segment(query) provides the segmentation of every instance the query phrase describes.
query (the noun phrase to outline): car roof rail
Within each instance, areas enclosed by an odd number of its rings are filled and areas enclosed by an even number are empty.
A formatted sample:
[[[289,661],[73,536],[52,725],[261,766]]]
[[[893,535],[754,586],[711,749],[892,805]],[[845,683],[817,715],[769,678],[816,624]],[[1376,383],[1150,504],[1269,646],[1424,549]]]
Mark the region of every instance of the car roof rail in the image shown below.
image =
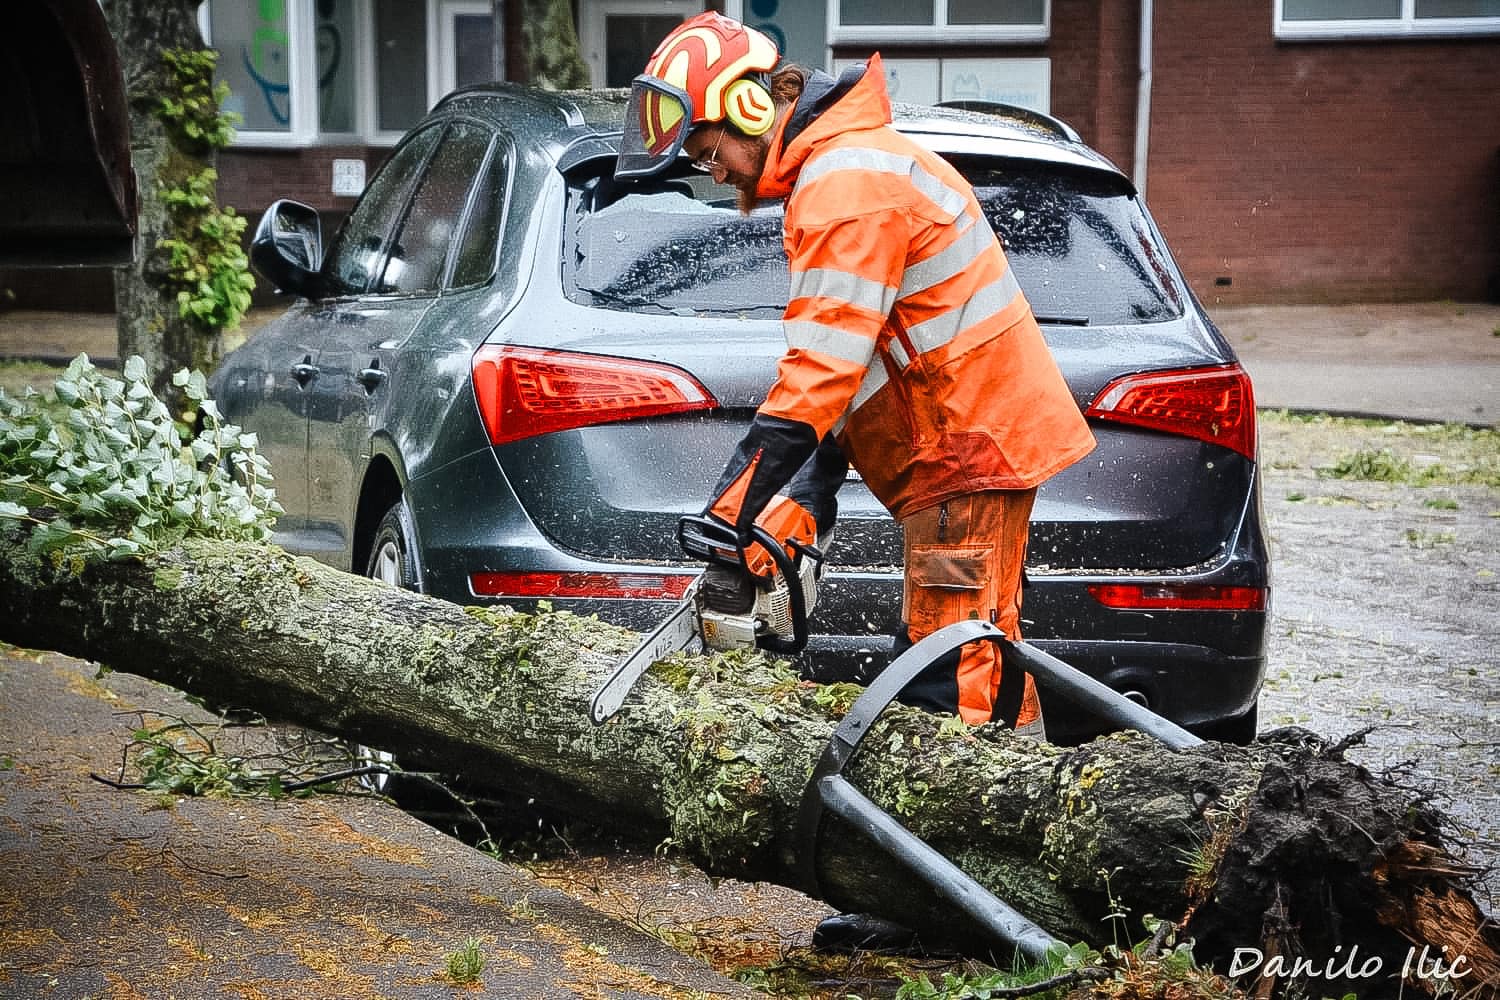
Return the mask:
[[[529,103],[540,111],[553,113],[559,117],[564,125],[574,127],[584,124],[585,120],[576,99],[580,92],[550,91],[506,81],[465,85],[444,96],[433,109],[467,100],[491,100],[498,99]]]
[[[1082,142],[1080,134],[1071,126],[1062,120],[1051,115],[1018,105],[979,99],[951,99],[938,102],[936,107],[977,112],[1018,121],[1035,128],[1042,129],[1070,142]]]

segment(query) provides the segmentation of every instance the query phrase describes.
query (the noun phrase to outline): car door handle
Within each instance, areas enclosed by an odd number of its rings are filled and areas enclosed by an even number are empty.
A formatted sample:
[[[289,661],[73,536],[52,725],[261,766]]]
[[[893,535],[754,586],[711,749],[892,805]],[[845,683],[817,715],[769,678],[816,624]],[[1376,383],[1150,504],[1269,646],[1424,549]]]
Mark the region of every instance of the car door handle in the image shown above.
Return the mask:
[[[293,365],[290,370],[292,376],[303,388],[320,373],[320,369],[311,363],[311,355],[306,355],[302,362]]]
[[[370,366],[360,371],[356,377],[368,393],[372,393],[386,380],[387,374],[380,367],[378,359],[372,359]]]

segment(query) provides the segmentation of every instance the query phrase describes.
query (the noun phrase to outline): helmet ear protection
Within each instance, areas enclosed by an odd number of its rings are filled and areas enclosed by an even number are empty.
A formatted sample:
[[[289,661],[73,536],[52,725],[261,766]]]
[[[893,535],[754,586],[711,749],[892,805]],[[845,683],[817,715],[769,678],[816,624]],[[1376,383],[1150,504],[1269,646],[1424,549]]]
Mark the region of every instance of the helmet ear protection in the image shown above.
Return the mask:
[[[724,109],[727,120],[745,135],[753,137],[762,135],[770,130],[775,120],[775,107],[769,92],[767,79],[762,73],[739,78],[727,87],[724,94]]]

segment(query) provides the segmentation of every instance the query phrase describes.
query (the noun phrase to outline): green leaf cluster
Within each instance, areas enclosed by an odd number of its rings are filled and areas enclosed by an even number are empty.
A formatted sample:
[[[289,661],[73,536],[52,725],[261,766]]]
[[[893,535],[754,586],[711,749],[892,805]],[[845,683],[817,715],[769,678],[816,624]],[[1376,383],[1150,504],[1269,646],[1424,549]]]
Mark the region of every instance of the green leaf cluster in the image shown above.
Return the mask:
[[[134,759],[141,772],[141,787],[147,791],[168,795],[198,796],[221,799],[262,795],[280,798],[280,783],[278,775],[254,769],[244,758],[219,754],[210,740],[202,739],[195,729],[185,736],[173,734],[181,727],[171,726],[160,730],[140,729],[134,733],[133,742],[141,748]]]
[[[215,205],[213,194],[218,174],[210,167],[188,176],[182,185],[162,188],[161,197],[166,205],[172,230],[179,235],[162,239],[158,245],[168,253],[166,285],[175,290],[180,315],[208,332],[235,328],[250,306],[255,282],[241,240],[247,221],[228,206],[221,210]]]
[[[202,373],[180,371],[172,379],[199,411],[199,430],[185,434],[150,388],[146,365],[139,356],[126,360],[122,379],[101,371],[79,354],[46,397],[28,388],[19,400],[0,391],[0,520],[30,525],[30,547],[60,560],[70,555],[126,558],[168,548],[189,535],[264,541],[282,508],[277,502],[269,465],[256,451],[256,436],[224,421],[208,393]]]
[[[233,141],[234,126],[241,120],[238,115],[221,111],[221,106],[230,93],[228,85],[213,79],[218,53],[211,49],[173,49],[163,52],[169,95],[160,99],[156,114],[180,143],[189,148],[203,151],[225,148]]]

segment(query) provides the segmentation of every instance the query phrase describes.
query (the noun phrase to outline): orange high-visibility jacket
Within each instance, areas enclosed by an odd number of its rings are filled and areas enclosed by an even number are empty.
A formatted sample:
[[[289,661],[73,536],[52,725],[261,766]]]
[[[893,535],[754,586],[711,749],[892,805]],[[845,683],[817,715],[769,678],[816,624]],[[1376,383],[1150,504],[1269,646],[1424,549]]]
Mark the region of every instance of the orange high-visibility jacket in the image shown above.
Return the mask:
[[[784,319],[788,348],[760,414],[812,425],[816,439],[831,431],[872,492],[898,519],[956,495],[983,490],[1031,488],[1088,453],[1095,444],[970,186],[950,164],[893,130],[881,61],[876,54],[858,82],[781,147],[789,115],[781,115],[758,191],[763,198],[785,197],[785,244],[791,270],[791,295]]]

